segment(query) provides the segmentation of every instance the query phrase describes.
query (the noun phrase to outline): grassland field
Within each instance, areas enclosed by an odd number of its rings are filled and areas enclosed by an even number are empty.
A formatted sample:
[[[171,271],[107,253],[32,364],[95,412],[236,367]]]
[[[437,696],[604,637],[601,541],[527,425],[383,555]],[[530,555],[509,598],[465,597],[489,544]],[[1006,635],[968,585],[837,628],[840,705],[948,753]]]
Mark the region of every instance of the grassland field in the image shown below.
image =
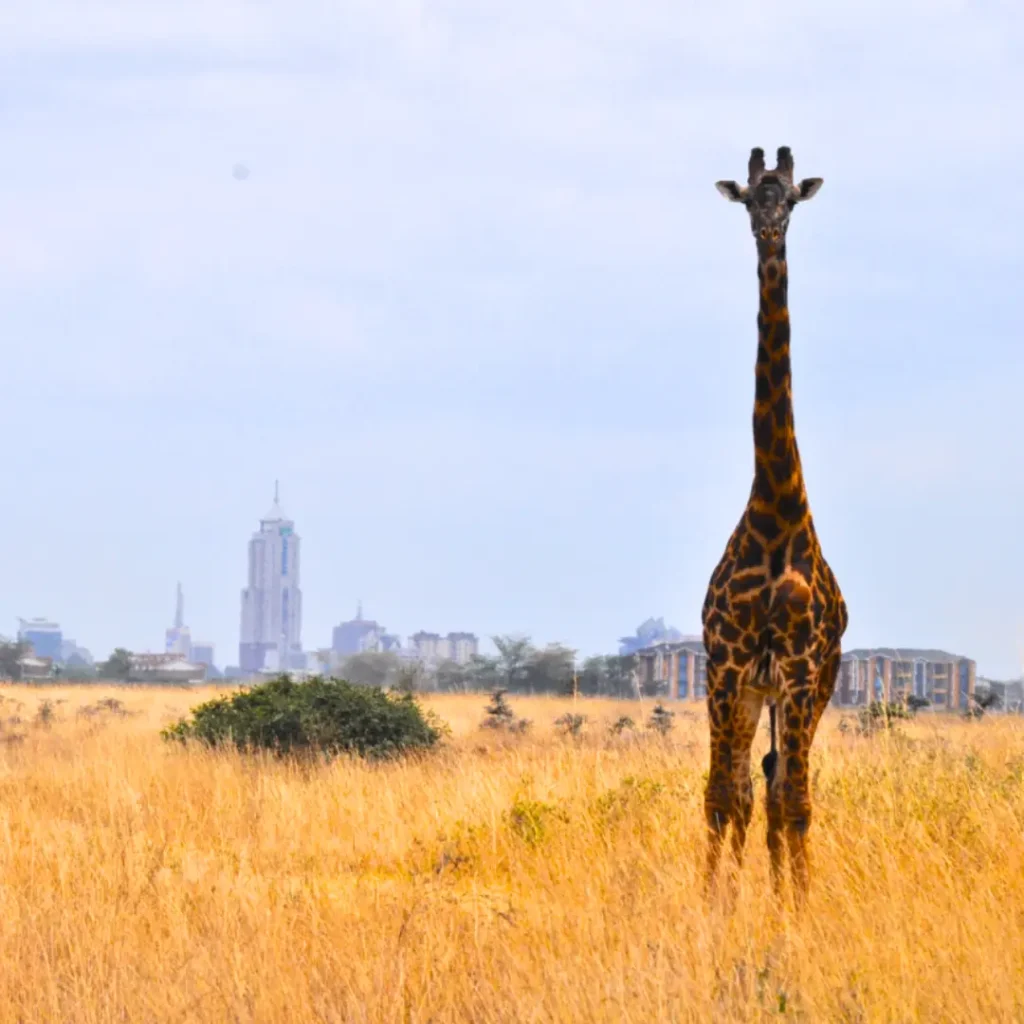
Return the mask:
[[[574,707],[588,719],[581,738],[563,737],[552,723],[575,704],[556,698],[510,698],[514,710],[534,723],[523,737],[480,730],[485,695],[423,697],[452,730],[442,749],[423,758],[375,766],[347,759],[313,765],[168,745],[158,731],[214,692],[132,687],[11,687],[0,694],[0,1022],[154,1022],[745,1021],[1024,1022],[1024,720],[996,715],[974,723],[950,715],[922,715],[890,734],[859,736],[829,710],[813,749],[812,893],[804,915],[774,901],[768,882],[762,778],[755,778],[757,804],[734,911],[704,904],[701,885],[705,835],[702,806],[707,744],[705,713],[679,705],[672,733],[613,734],[608,726],[623,714],[644,723],[652,704],[582,699]],[[124,712],[96,707],[104,696],[123,702]]]

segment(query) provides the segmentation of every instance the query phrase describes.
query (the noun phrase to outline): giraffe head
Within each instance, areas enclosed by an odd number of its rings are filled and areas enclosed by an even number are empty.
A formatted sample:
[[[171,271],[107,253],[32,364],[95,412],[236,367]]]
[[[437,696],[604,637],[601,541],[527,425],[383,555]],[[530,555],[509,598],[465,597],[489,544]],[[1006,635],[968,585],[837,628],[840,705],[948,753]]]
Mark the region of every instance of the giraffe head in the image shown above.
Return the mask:
[[[744,203],[750,216],[751,228],[761,257],[767,257],[783,251],[791,213],[797,203],[808,200],[815,195],[822,185],[822,178],[806,178],[795,184],[793,178],[793,157],[789,147],[780,147],[777,152],[776,169],[766,171],[763,148],[753,148],[748,167],[748,184],[744,187],[733,181],[718,181],[715,188],[730,201]]]

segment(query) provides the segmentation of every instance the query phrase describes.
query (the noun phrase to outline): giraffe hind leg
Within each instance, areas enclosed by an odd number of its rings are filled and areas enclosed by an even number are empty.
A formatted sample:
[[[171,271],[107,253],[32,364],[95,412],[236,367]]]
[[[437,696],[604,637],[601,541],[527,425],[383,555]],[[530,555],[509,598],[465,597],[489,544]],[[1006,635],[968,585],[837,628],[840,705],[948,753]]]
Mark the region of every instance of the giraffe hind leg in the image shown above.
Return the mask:
[[[783,737],[786,754],[786,781],[781,788],[780,811],[784,825],[794,891],[798,906],[805,902],[810,880],[807,837],[812,815],[809,779],[810,753],[820,720],[833,692],[841,661],[841,652],[838,644],[802,689],[804,699],[794,698],[792,705],[794,710],[787,714],[786,727]]]
[[[780,832],[784,833],[794,893],[798,906],[803,904],[809,887],[809,871],[807,839],[812,814],[809,779],[809,760],[817,718],[815,711],[815,677],[800,680],[787,688],[780,703],[780,760],[774,783],[770,788],[769,823],[769,848],[772,854],[773,876],[778,886],[781,865]]]
[[[751,751],[764,701],[764,693],[755,686],[741,685],[735,708],[735,743],[733,751],[733,784],[732,847],[737,866],[741,865],[746,837],[753,811],[753,782],[751,776]]]

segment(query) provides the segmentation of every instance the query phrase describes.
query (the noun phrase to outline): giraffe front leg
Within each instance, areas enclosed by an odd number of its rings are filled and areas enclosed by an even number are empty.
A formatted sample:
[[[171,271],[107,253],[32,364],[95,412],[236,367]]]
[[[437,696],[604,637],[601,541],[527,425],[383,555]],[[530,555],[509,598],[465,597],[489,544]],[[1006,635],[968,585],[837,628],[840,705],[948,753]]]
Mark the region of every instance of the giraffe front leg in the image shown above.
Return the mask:
[[[753,810],[753,786],[750,770],[750,753],[749,748],[744,752],[738,752],[734,759],[733,794],[733,804],[731,842],[732,850],[737,867],[742,865],[745,842]]]
[[[734,791],[733,785],[731,744],[715,736],[714,725],[712,729],[710,766],[704,801],[708,832],[705,877],[705,894],[710,895],[715,882],[721,855],[725,832],[732,815]]]
[[[747,679],[739,687],[739,694],[735,704],[732,757],[733,773],[732,848],[737,866],[742,864],[745,842],[753,810],[753,785],[751,775],[751,750],[764,703],[764,695],[750,686]]]
[[[728,666],[721,674],[715,673],[715,685],[709,689],[708,703],[711,728],[711,762],[705,797],[705,811],[709,832],[708,858],[706,885],[710,890],[720,859],[726,826],[732,823],[731,846],[737,865],[741,863],[753,806],[753,789],[750,771],[750,752],[763,702],[763,696],[742,683],[743,675],[736,667]]]

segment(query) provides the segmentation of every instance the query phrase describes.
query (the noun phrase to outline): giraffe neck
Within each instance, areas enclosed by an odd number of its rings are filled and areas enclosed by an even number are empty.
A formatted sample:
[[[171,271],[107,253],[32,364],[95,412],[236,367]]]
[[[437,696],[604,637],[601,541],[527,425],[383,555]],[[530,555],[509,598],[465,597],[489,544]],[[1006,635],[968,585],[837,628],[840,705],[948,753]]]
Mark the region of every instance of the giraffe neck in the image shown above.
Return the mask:
[[[759,339],[755,376],[756,383],[753,422],[755,449],[755,470],[752,499],[762,511],[773,513],[782,524],[799,521],[807,509],[802,470],[794,426],[790,354],[790,325],[788,305],[788,270],[784,247],[772,254],[759,255],[758,272],[760,298],[758,320]]]

